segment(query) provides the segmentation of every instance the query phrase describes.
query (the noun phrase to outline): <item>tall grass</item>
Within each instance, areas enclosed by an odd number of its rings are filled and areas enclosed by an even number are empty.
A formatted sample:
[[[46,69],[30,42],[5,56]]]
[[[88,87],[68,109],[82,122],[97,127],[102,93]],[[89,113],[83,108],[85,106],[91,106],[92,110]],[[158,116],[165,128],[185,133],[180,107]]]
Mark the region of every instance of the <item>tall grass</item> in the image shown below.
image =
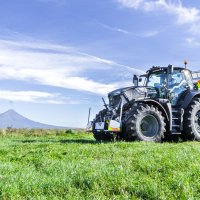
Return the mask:
[[[82,133],[74,132],[69,133],[65,130],[57,131],[42,130],[40,135],[38,130],[33,130],[33,133],[24,133],[22,129],[17,135],[15,132],[0,135],[0,198],[3,199],[200,199],[200,144],[196,142],[176,143],[167,143],[159,144],[155,143],[135,142],[96,143],[91,135]]]

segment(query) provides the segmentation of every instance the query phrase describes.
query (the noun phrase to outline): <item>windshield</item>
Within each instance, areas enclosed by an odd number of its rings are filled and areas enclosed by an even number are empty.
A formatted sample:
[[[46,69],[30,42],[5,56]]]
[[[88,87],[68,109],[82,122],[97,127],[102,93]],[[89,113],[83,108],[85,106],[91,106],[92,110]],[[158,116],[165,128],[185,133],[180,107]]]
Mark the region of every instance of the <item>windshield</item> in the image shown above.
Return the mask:
[[[149,76],[148,80],[147,81],[147,86],[152,87],[160,88],[164,85],[166,84],[166,71],[161,71],[159,72],[151,73]]]

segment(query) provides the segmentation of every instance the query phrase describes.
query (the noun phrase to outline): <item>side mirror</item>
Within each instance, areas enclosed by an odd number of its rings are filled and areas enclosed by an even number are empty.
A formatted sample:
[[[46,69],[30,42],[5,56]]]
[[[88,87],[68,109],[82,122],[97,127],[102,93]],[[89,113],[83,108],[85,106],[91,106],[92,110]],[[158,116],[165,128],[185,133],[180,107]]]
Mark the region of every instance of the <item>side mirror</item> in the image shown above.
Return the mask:
[[[134,75],[133,78],[133,82],[134,86],[138,86],[139,78],[137,75]]]
[[[168,65],[167,72],[168,70],[168,74],[172,74],[174,70],[174,69],[173,65]]]

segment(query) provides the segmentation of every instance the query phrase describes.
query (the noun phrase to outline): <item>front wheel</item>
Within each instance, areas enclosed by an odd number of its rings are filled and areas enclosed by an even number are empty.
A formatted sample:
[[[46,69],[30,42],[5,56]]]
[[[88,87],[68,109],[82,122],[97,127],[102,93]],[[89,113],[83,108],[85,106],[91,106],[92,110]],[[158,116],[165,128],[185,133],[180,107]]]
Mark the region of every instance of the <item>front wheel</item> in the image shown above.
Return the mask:
[[[96,140],[96,141],[100,142],[101,141],[110,141],[114,140],[114,135],[110,133],[102,132],[104,131],[100,132],[95,131],[93,134],[93,135]]]
[[[152,105],[150,106],[146,104],[140,104],[136,106],[132,106],[130,110],[127,115],[125,125],[125,132],[127,140],[134,140],[147,141],[160,142],[164,136],[165,130],[166,132],[165,126],[164,117],[160,111],[155,107]]]
[[[103,122],[106,114],[106,109],[104,109],[97,114],[93,124],[93,135],[97,142],[98,141],[110,141],[114,140],[114,135],[108,132],[102,131],[96,131],[95,128],[95,123],[98,122]]]

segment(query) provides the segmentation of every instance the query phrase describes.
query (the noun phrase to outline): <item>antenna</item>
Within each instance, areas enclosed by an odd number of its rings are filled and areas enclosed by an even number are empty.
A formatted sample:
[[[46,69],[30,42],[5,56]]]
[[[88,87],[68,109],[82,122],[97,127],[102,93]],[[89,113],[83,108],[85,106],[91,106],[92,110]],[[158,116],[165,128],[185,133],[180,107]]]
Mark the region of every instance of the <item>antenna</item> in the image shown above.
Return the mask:
[[[187,64],[188,64],[187,60],[184,61],[185,69],[187,68]]]

